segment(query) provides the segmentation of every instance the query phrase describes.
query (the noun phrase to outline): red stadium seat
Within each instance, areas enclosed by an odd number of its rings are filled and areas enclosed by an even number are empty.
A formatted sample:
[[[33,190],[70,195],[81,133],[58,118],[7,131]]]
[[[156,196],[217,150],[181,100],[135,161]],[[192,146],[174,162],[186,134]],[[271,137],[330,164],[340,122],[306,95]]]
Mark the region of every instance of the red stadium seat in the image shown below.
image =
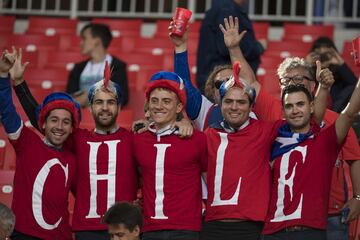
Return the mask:
[[[12,46],[16,46],[18,48],[22,48],[24,52],[35,52],[39,50],[53,50],[53,51],[57,49],[59,44],[59,39],[56,37],[52,37],[40,35],[33,35],[27,34],[25,35],[9,35],[4,37],[5,39],[5,44],[0,47],[5,47],[9,49],[11,49]]]
[[[53,88],[46,89],[42,88],[33,87],[29,89],[31,90],[31,92],[34,97],[39,103],[43,101],[46,96],[53,92]]]
[[[56,68],[60,68],[65,69],[69,71],[73,68],[75,63],[79,62],[86,59],[77,51],[75,52],[64,52],[59,51],[55,52],[47,52],[45,57],[45,52],[44,54],[44,58],[47,59],[47,60],[44,66],[47,67]]]
[[[108,25],[112,31],[113,37],[131,36],[135,37],[140,35],[141,30],[142,20],[124,19],[112,19],[96,18],[91,21],[94,23],[100,23]]]
[[[158,38],[159,37],[168,37],[168,29],[170,22],[170,20],[159,20],[157,21],[156,22],[156,32],[154,36],[154,37]],[[200,29],[201,25],[201,21],[194,21],[196,22],[191,22],[189,25],[189,36],[191,37],[198,38],[199,36]]]
[[[65,91],[66,86],[69,72],[64,68],[46,68],[44,69],[29,69],[25,72],[25,76],[24,76],[28,85],[33,88],[37,88],[52,89],[55,91]]]
[[[136,39],[130,38],[124,38],[123,41],[123,49],[125,49],[125,45],[126,46],[130,48],[134,48],[132,52],[149,54],[156,55],[161,55],[171,53],[175,50],[174,49],[173,45],[167,36],[164,38],[134,38]]]
[[[333,39],[334,33],[334,26],[332,25],[309,25],[294,23],[284,23],[284,33],[283,40],[296,40],[306,42],[312,42],[321,36],[326,36],[332,39]]]
[[[268,35],[270,24],[267,22],[253,22],[253,26],[256,38],[257,39],[268,39]]]
[[[13,33],[14,27],[15,22],[16,18],[15,16],[0,16],[0,33],[4,34],[9,33],[7,34]]]
[[[1,170],[0,173],[0,202],[8,206],[9,207],[11,207],[11,205],[13,194],[13,181],[15,172],[13,171],[5,170]]]
[[[73,35],[61,35],[59,41],[59,50],[72,51],[80,51],[80,46],[81,38],[77,36]]]
[[[269,41],[267,50],[265,52],[264,56],[271,56],[284,58],[289,57],[304,57],[307,55],[309,50],[311,46],[311,43],[304,42],[298,41],[289,41],[284,40],[280,41]]]
[[[43,34],[47,36],[52,36],[65,34],[72,35],[76,35],[78,20],[66,18],[61,18],[39,17],[35,17],[33,16],[28,18],[29,25],[27,30],[26,33],[31,34]]]
[[[148,68],[161,70],[163,67],[163,56],[159,55],[158,56],[150,54],[138,53],[127,53],[121,52],[115,53],[115,52],[113,53],[122,59],[127,63],[128,71],[140,71],[140,69],[150,69]]]
[[[344,57],[348,58],[352,58],[352,41],[344,41],[343,45],[342,54]]]

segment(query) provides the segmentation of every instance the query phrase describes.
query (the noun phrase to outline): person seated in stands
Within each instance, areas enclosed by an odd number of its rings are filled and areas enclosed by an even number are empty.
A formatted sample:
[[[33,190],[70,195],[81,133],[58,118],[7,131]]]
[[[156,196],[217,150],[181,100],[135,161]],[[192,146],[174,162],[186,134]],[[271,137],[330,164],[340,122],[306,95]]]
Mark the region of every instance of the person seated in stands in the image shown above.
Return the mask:
[[[107,50],[111,42],[112,38],[111,32],[108,26],[103,24],[90,23],[81,30],[81,54],[90,58],[87,60],[77,63],[69,74],[66,92],[72,95],[75,99],[82,107],[86,107],[88,104],[88,99],[87,99],[89,88],[99,81],[103,79],[103,74],[106,60],[110,65],[111,70],[112,68],[111,78],[115,83],[119,84],[122,90],[122,94],[121,105],[124,106],[128,101],[128,82],[126,68],[126,63],[108,53]]]
[[[340,55],[334,43],[330,38],[326,37],[319,37],[313,44],[310,50],[310,52],[306,58],[307,62],[315,66],[315,61],[320,60],[323,67],[329,68],[332,72],[334,76],[335,82],[330,91],[332,103],[331,106],[331,110],[340,113],[346,106],[357,83],[357,79],[355,75]]]

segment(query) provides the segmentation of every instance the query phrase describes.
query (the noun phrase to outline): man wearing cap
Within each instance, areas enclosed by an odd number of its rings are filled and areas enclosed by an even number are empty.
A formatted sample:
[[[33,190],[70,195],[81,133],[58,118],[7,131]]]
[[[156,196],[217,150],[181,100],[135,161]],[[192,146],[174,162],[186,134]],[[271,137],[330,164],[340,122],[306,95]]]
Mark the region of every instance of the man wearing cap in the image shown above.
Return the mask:
[[[12,101],[9,69],[13,78],[21,78],[27,64],[21,65],[21,52],[14,49],[12,53],[5,52],[0,61],[0,111],[2,123],[16,152],[16,170],[14,180],[14,189],[12,207],[16,217],[15,229],[10,239],[43,239],[47,240],[58,239],[66,240],[71,239],[71,229],[69,224],[68,201],[68,195],[75,178],[76,166],[74,155],[63,146],[65,141],[74,129],[78,127],[81,117],[80,106],[69,95],[62,93],[53,93],[46,97],[42,103],[37,108],[37,119],[41,132],[45,135],[43,139],[24,125],[16,111]]]
[[[128,201],[133,202],[136,198],[136,194],[138,186],[137,181],[137,171],[135,163],[132,156],[132,140],[131,133],[125,129],[117,125],[116,121],[120,108],[121,91],[119,85],[110,80],[110,70],[107,63],[104,74],[104,80],[98,82],[90,88],[88,96],[90,107],[95,123],[95,129],[91,131],[84,129],[76,129],[65,145],[75,154],[77,162],[76,183],[74,190],[75,202],[72,225],[77,240],[106,240],[110,239],[106,225],[101,222],[102,215],[117,201]],[[16,92],[20,101],[33,125],[37,126],[33,119],[33,114],[34,108],[37,104],[31,94],[25,82],[22,80],[14,82]]]
[[[199,234],[202,216],[201,214],[202,206],[201,186],[200,177],[202,173],[206,172],[207,162],[206,139],[203,133],[196,131],[189,138],[180,138],[176,129],[172,127],[178,115],[183,111],[183,107],[186,103],[186,97],[183,80],[173,72],[159,72],[154,74],[147,84],[146,97],[149,104],[150,117],[153,121],[146,132],[134,135],[134,153],[143,181],[142,191],[144,199],[144,215],[143,240],[181,239],[188,240],[199,239]]]

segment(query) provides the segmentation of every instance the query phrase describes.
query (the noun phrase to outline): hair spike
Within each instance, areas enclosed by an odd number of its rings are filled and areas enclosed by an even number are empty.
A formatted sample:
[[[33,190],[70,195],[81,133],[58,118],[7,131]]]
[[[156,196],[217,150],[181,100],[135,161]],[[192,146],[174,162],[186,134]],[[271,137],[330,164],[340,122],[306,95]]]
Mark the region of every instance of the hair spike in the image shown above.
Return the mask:
[[[241,69],[241,65],[239,61],[236,61],[233,65],[233,76],[235,84],[236,85],[243,87],[243,85],[240,81],[240,77],[239,76]]]

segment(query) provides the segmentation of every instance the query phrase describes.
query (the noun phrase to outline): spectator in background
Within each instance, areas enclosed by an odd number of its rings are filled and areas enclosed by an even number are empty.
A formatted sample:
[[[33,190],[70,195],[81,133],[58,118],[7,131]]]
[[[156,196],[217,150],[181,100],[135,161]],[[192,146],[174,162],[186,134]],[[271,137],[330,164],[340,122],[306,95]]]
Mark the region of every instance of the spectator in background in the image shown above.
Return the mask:
[[[10,236],[14,228],[15,224],[15,216],[11,210],[11,209],[2,203],[0,203],[0,238],[1,240],[6,239]]]
[[[222,2],[221,7],[217,4],[207,11],[200,30],[200,35],[197,56],[197,72],[196,79],[198,87],[203,94],[206,80],[209,74],[216,65],[230,64],[230,58],[229,53],[224,43],[222,32],[219,29],[219,24],[223,23],[225,18],[229,16],[239,17],[240,31],[246,30],[247,32],[240,46],[247,60],[255,73],[260,63],[260,56],[265,50],[267,44],[266,39],[256,40],[251,21],[244,9],[244,5],[246,4],[246,0],[227,0]]]
[[[328,68],[332,71],[335,79],[335,82],[331,88],[330,92],[332,101],[331,108],[334,111],[340,113],[346,106],[349,100],[357,82],[357,78],[352,71],[344,61],[337,50],[335,44],[330,38],[326,37],[320,37],[314,42],[312,46],[309,54],[306,59],[309,63],[315,66],[315,61],[320,60],[323,67]]]
[[[75,65],[69,75],[66,92],[73,95],[76,101],[83,107],[87,106],[88,102],[87,99],[89,88],[97,82],[102,80],[104,71],[105,61],[108,61],[112,70],[111,80],[119,84],[122,90],[122,94],[121,105],[124,106],[128,100],[128,84],[126,68],[126,64],[122,61],[114,56],[110,55],[107,51],[112,39],[111,33],[109,27],[103,24],[90,23],[81,30],[81,54],[88,56],[88,59]]]
[[[108,209],[104,216],[102,221],[108,225],[108,230],[110,237],[110,239],[115,240],[140,240],[140,235],[141,229],[143,225],[143,217],[140,209],[138,206],[131,204],[127,202],[118,202]]]

